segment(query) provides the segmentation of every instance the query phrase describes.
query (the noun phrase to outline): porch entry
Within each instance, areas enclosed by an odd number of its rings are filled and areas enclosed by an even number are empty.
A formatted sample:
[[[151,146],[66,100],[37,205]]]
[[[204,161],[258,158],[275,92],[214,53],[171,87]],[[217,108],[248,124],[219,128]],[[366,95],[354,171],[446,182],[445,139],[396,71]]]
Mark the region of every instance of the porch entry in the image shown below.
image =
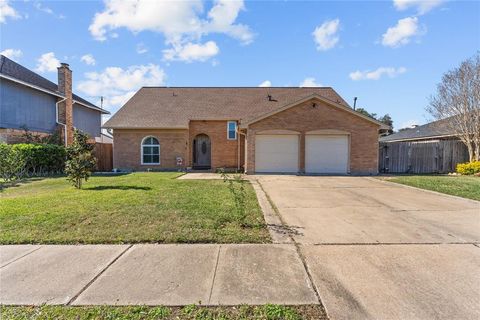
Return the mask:
[[[211,142],[209,136],[205,134],[199,134],[194,138],[193,143],[193,169],[211,169]]]

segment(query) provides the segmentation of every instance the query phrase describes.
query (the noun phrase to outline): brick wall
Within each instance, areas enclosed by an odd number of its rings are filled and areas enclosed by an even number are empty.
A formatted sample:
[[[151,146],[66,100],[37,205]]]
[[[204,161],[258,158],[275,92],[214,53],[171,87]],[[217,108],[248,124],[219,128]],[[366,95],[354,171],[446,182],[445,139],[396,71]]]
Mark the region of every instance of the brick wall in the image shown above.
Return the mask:
[[[4,128],[6,129],[0,129],[0,143],[14,144],[19,143],[24,143],[26,142],[24,137],[25,131],[23,130]],[[50,135],[49,133],[42,132],[30,131],[30,133],[35,135],[37,136],[44,137]]]
[[[170,130],[166,129],[162,130],[144,130],[136,129],[132,130],[122,129],[115,129],[113,132],[114,139],[113,152],[113,167],[116,168],[132,170],[162,169],[178,169],[183,168],[176,165],[176,156],[184,158],[185,163],[189,163],[188,140],[188,130]],[[152,136],[158,139],[160,144],[160,165],[141,165],[141,142],[145,136]]]
[[[376,174],[378,171],[378,132],[379,126],[375,124],[336,107],[331,106],[315,98],[316,108],[312,107],[312,100],[278,113],[253,124],[248,127],[247,164],[247,173],[254,173],[255,169],[255,136],[256,132],[266,130],[291,130],[300,132],[300,171],[304,171],[304,167],[305,159],[304,154],[305,132],[309,131],[325,129],[340,130],[350,133],[350,172],[354,174]]]
[[[189,139],[190,159],[192,159],[193,153],[193,139],[199,134],[205,134],[209,136],[211,143],[211,165],[213,169],[224,167],[236,168],[238,163],[238,157],[239,151],[238,140],[227,140],[227,121],[190,121]],[[240,138],[240,154],[242,158],[244,149],[243,144],[244,137],[238,134],[236,138]],[[192,166],[191,160],[188,166]]]
[[[60,122],[66,125],[67,129],[67,144],[70,145],[73,141],[73,104],[72,81],[72,72],[69,68],[69,65],[63,62],[59,68],[58,66],[58,88],[59,92],[65,96],[65,100],[59,103],[58,104],[58,117]],[[62,139],[65,139],[63,131],[62,133]]]

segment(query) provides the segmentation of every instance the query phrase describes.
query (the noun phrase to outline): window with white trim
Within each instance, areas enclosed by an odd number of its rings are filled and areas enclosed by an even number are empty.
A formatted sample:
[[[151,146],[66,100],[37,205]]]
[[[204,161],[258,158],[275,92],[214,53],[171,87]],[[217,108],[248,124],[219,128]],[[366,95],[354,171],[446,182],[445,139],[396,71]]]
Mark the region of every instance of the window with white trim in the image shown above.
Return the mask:
[[[150,136],[151,137],[146,137],[142,140],[141,151],[141,163],[145,165],[159,165],[160,163],[160,145],[158,139]]]
[[[227,124],[227,139],[230,140],[236,140],[237,138],[237,122],[235,121],[228,121]]]

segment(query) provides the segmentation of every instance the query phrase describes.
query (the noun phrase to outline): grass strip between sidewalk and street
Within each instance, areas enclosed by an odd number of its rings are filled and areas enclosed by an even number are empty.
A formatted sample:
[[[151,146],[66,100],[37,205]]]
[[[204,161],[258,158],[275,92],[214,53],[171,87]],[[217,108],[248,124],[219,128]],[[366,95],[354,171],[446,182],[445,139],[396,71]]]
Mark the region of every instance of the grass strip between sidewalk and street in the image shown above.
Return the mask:
[[[117,319],[141,320],[160,319],[171,320],[169,319],[190,320],[245,320],[249,319],[268,320],[326,320],[328,319],[323,308],[319,305],[285,306],[268,304],[259,306],[249,306],[245,305],[239,306],[203,307],[195,305],[190,305],[182,307],[169,307],[159,306],[155,307],[141,306],[126,306],[122,307],[114,306],[90,306],[86,307],[60,306],[40,306],[36,307],[28,306],[0,306],[0,318],[3,320],[43,320],[50,319],[63,320],[72,319],[79,320],[94,319],[98,320]]]

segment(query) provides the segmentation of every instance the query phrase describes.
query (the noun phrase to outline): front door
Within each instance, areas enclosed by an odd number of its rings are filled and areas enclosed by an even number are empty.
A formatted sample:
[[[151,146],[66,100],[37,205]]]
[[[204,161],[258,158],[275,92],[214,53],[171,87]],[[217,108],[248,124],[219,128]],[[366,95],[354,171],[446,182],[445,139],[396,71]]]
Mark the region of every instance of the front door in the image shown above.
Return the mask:
[[[211,166],[211,145],[210,138],[204,134],[200,134],[195,137],[193,144],[193,163],[194,167],[201,169],[209,169]]]

